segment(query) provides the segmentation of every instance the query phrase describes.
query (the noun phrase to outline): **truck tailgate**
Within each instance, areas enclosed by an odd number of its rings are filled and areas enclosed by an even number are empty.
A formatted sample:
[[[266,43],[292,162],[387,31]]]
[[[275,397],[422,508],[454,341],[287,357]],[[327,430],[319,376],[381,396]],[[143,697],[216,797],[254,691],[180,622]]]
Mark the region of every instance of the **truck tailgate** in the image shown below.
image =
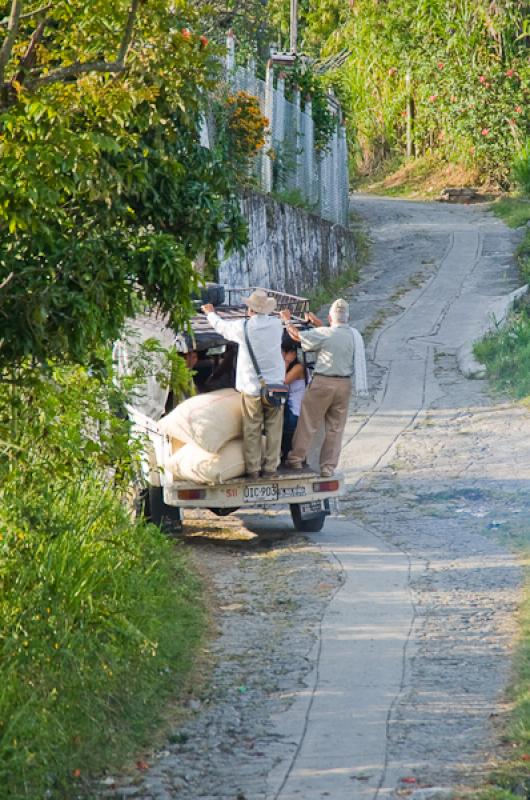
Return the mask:
[[[305,503],[337,496],[342,492],[344,481],[343,473],[337,473],[330,478],[322,478],[318,473],[308,470],[298,472],[286,471],[273,480],[267,479],[250,480],[239,478],[212,486],[188,482],[174,482],[164,488],[164,502],[169,505],[182,507],[225,508],[234,508],[243,506]]]

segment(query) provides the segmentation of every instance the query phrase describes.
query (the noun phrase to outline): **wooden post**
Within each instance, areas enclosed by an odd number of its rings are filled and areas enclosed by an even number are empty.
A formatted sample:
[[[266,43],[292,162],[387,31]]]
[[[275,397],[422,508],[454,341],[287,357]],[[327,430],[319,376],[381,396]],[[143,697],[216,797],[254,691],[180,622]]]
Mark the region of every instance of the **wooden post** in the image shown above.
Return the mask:
[[[290,0],[290,49],[291,53],[297,53],[297,20],[298,0]]]
[[[411,78],[410,71],[407,70],[405,78],[406,90],[406,154],[407,158],[411,158],[414,154],[413,133],[413,129],[414,105],[411,93]]]

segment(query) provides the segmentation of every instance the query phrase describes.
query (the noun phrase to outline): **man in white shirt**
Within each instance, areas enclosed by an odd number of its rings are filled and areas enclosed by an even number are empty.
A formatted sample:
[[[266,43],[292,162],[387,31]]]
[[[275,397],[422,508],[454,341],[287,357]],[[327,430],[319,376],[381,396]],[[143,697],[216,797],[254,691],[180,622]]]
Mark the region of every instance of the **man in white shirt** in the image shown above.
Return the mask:
[[[260,477],[261,463],[262,430],[265,430],[266,444],[262,477],[269,478],[277,477],[277,468],[280,458],[283,421],[283,406],[269,408],[262,405],[260,383],[245,341],[245,325],[256,360],[266,384],[284,383],[285,367],[281,351],[283,326],[279,319],[270,315],[277,305],[275,299],[268,296],[266,291],[258,289],[242,301],[248,306],[248,319],[225,320],[215,313],[214,305],[208,304],[201,306],[211,326],[225,338],[239,344],[236,373],[236,388],[241,394],[244,454],[247,477],[254,480]]]
[[[300,331],[289,323],[290,315],[289,311],[282,311],[281,316],[291,337],[300,342],[303,350],[315,352],[317,356],[313,379],[303,398],[299,419],[293,439],[292,448],[287,458],[287,466],[293,469],[301,469],[304,465],[313,438],[323,424],[326,431],[320,454],[320,469],[322,477],[332,477],[339,460],[343,432],[347,418],[352,387],[352,376],[354,372],[354,336],[349,324],[349,305],[344,299],[339,298],[330,306],[329,317],[330,327],[323,326],[320,320],[311,314],[307,315],[310,321],[319,327],[306,331]]]

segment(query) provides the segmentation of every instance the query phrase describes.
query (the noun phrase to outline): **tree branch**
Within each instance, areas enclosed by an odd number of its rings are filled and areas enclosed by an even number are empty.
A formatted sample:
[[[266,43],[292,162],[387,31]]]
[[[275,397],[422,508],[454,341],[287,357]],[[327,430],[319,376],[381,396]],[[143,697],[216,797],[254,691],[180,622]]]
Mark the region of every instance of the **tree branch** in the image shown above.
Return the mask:
[[[19,15],[19,20],[27,19],[45,12],[52,8],[52,4],[51,3],[47,5],[31,11]],[[0,21],[0,27],[8,24],[10,18],[8,17]]]
[[[21,59],[18,70],[15,76],[14,81],[22,84],[28,72],[35,66],[36,60],[36,52],[42,38],[47,19],[43,18],[35,30],[25,53]]]
[[[23,0],[12,0],[11,10],[8,23],[7,33],[0,49],[0,85],[4,80],[5,68],[9,60],[18,31],[20,17],[22,10]]]
[[[125,62],[132,41],[136,19],[140,2],[140,0],[131,0],[131,5],[128,14],[126,26],[124,31],[117,58],[117,63],[123,66]]]
[[[69,80],[90,72],[107,73],[122,73],[125,69],[125,62],[133,39],[137,14],[141,2],[146,0],[132,0],[116,60],[111,62],[104,61],[76,62],[65,67],[59,68],[43,75],[39,74],[40,70],[33,68],[35,57],[35,52],[42,37],[47,20],[43,19],[34,32],[25,54],[21,61],[19,70],[15,79],[20,82],[26,79],[26,85],[31,88]],[[0,86],[7,94],[13,85],[3,83],[3,75],[2,64],[0,60]],[[12,0],[13,8],[17,7],[16,27],[17,27],[23,0]],[[35,14],[46,10],[51,6],[47,6],[31,13]],[[4,42],[0,55],[6,46]],[[26,77],[31,69],[30,77]],[[9,48],[10,53],[12,46],[12,42]],[[4,103],[9,101],[5,98]],[[8,54],[4,66],[7,62]]]
[[[10,272],[8,276],[0,283],[0,290],[4,288],[13,278],[14,276],[14,272]]]
[[[66,67],[60,68],[40,77],[33,78],[27,83],[32,87],[44,85],[67,80],[89,72],[110,73],[118,73],[123,72],[125,68],[123,64],[116,62],[95,61],[82,63],[77,62]]]

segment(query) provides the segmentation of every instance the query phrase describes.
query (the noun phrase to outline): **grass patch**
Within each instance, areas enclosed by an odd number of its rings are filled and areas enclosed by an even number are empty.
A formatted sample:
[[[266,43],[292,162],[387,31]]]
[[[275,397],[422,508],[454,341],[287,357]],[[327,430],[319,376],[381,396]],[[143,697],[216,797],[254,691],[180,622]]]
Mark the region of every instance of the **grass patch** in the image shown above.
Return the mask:
[[[360,273],[360,269],[358,264],[354,265],[348,265],[341,273],[338,277],[332,280],[323,282],[319,287],[309,294],[309,303],[311,308],[319,309],[333,301],[344,289],[351,286],[359,281]]]
[[[365,341],[369,341],[377,329],[381,327],[392,314],[391,309],[386,308],[380,309],[374,318],[365,328],[363,332],[363,336]]]
[[[328,281],[323,281],[316,289],[309,293],[310,308],[320,309],[334,300],[345,289],[355,284],[359,281],[362,267],[367,261],[370,250],[370,245],[368,236],[364,229],[359,225],[359,219],[352,213],[351,218],[352,229],[355,238],[356,248],[356,263],[352,265],[347,265],[343,271],[335,279]]]
[[[300,189],[297,188],[293,189],[287,189],[271,193],[271,197],[278,202],[287,204],[307,211],[311,213],[317,213],[315,210],[315,206],[310,204],[304,197]]]
[[[500,217],[509,227],[517,228],[527,223],[530,219],[530,198],[526,198],[519,196],[504,196],[498,200],[493,204],[492,209],[496,215]]]
[[[526,295],[516,306],[505,325],[489,333],[473,347],[477,359],[486,366],[488,376],[496,389],[518,399],[530,396],[530,295]],[[518,227],[530,218],[530,201],[523,198],[505,198],[493,206],[493,210],[508,224],[514,227]],[[516,252],[521,278],[525,283],[530,282],[530,230],[528,230]]]
[[[379,172],[367,177],[363,177],[355,182],[355,189],[384,196],[399,197],[408,197],[418,199],[432,199],[440,194],[443,189],[448,186],[478,186],[482,183],[478,173],[460,164],[448,164],[435,155],[429,155],[400,162],[391,161],[382,165]]]
[[[82,795],[91,775],[120,764],[127,755],[146,743],[149,730],[160,721],[165,702],[182,686],[204,626],[199,582],[188,569],[183,551],[175,548],[154,526],[132,521],[111,492],[91,483],[46,491],[46,505],[31,528],[21,520],[2,519],[4,534],[1,553],[2,597],[0,602],[2,682],[0,693],[0,797],[15,800],[53,800]]]
[[[506,325],[490,332],[479,342],[474,345],[474,352],[477,360],[486,366],[487,374],[493,386],[498,391],[519,399],[530,395],[530,308],[527,297],[511,315]]]

